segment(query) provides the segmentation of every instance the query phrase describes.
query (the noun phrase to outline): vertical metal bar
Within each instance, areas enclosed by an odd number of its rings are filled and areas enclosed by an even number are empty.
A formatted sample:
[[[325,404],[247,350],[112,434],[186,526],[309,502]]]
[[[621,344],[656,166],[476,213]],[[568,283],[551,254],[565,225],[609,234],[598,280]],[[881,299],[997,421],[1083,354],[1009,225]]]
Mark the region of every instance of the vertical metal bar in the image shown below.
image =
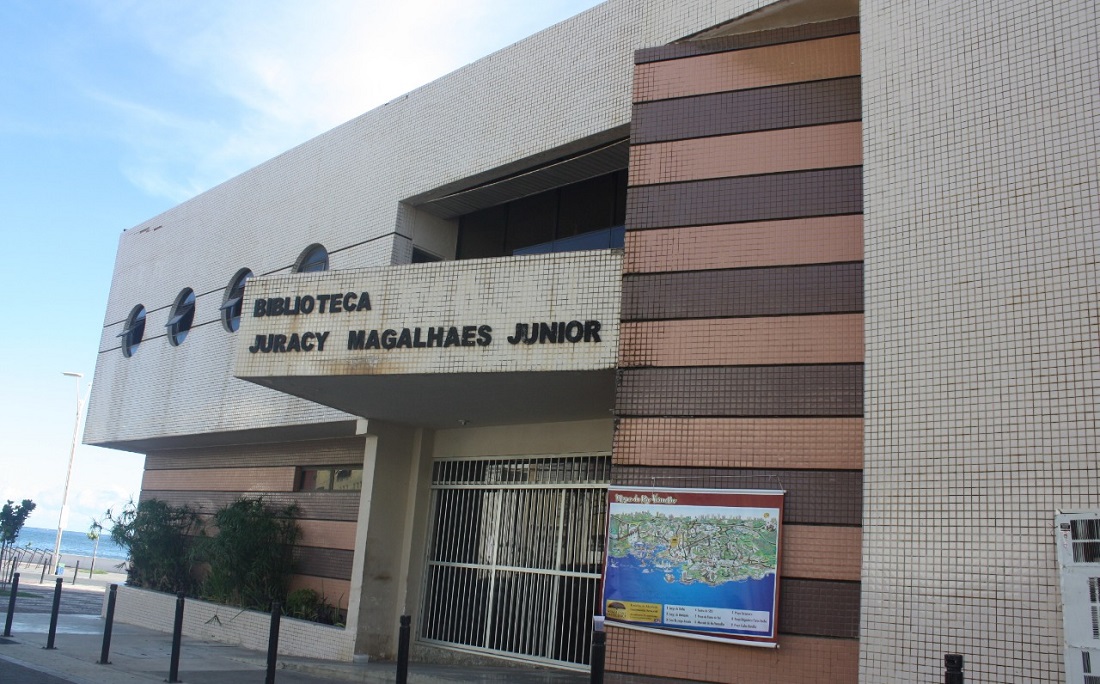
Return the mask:
[[[411,616],[407,615],[400,616],[399,637],[397,660],[396,684],[407,684],[408,674],[408,667],[410,640],[410,632]]]
[[[604,680],[604,671],[605,651],[606,633],[603,631],[593,631],[590,678],[590,684],[603,684]]]
[[[457,490],[439,488],[435,490],[439,511],[436,520],[437,526],[432,536],[433,558],[441,563],[451,559],[447,554],[452,553],[448,546],[451,533],[450,527],[451,511]],[[449,590],[454,581],[455,569],[444,566],[437,566],[433,592],[435,604],[436,624],[440,626],[435,631],[436,638],[450,638],[452,631],[451,623],[444,618],[449,608],[450,595]],[[454,473],[448,463],[443,463],[441,469],[441,483]]]
[[[569,552],[565,566],[567,570],[578,572],[587,572],[588,568],[584,561],[583,545],[586,536],[585,517],[588,490],[576,489],[569,493],[569,530],[570,540],[568,546]],[[571,662],[577,662],[575,645],[577,640],[577,634],[584,624],[585,616],[581,611],[580,588],[587,581],[580,577],[571,577],[566,580],[567,588],[565,594],[568,610],[565,614],[567,622],[562,639],[563,658]]]
[[[558,593],[560,588],[562,565],[565,524],[566,491],[563,487],[560,491],[558,503],[559,507],[557,521],[557,533],[554,568],[556,572],[553,576],[554,579],[550,588],[550,603],[548,614],[545,647],[545,654],[548,658],[553,651],[553,645],[555,630],[553,626],[557,621],[559,598]]]
[[[437,489],[440,513],[437,519],[439,527],[432,540],[436,547],[435,554],[436,559],[441,562],[452,562],[460,560],[456,547],[453,519],[455,507],[461,508],[463,489]],[[437,614],[443,629],[440,635],[449,641],[454,638],[454,623],[451,617],[452,609],[459,572],[456,568],[440,566],[436,594],[438,605]],[[448,475],[455,475],[453,467],[447,467]]]
[[[453,496],[448,497],[451,504],[448,508],[447,521],[444,528],[451,554],[449,560],[461,562],[471,562],[476,559],[477,547],[476,535],[467,536],[459,533],[461,522],[470,523],[470,514],[475,505],[480,508],[476,490],[457,489],[453,491]],[[444,609],[449,638],[463,644],[469,644],[471,623],[459,611],[468,611],[475,598],[475,593],[469,582],[474,575],[470,569],[451,568],[448,573],[448,584]]]
[[[272,603],[269,627],[269,633],[266,668],[265,684],[275,684],[275,675],[277,663],[279,634],[280,630],[282,607],[280,602],[276,601]]]
[[[107,609],[100,657],[98,664],[111,664],[109,660],[109,653],[113,628],[113,624],[118,584],[112,584],[109,589]]]
[[[64,577],[58,577],[55,581],[55,585],[50,622],[47,644],[45,648],[53,651],[54,647],[58,619],[63,581]]]
[[[74,570],[74,575],[71,584],[75,585],[76,580],[79,572],[80,562],[78,559]]]
[[[171,684],[175,684],[179,682],[178,676],[184,608],[184,594],[180,592],[177,597],[174,621],[168,682]]]
[[[433,566],[435,521],[437,513],[435,508],[437,491],[434,487],[435,465],[433,463],[432,474],[433,478],[429,492],[429,513],[425,549],[425,563],[421,583],[421,615],[429,615],[434,603],[432,589],[434,570]],[[419,635],[424,639],[427,635],[422,631]]]
[[[510,610],[502,613],[498,611],[496,622],[496,639],[493,645],[494,649],[508,651],[512,650],[517,635],[516,628],[517,621],[515,612]],[[518,587],[517,582],[519,578],[516,573],[501,571],[498,575],[498,594],[494,599],[494,605],[514,606]]]
[[[497,573],[496,556],[497,542],[490,547],[490,555],[489,564],[490,568],[489,585],[487,593],[488,600],[486,608],[485,631],[483,645],[487,643],[493,622],[494,614],[493,598],[495,594],[496,577]],[[495,541],[499,542],[500,530],[499,524],[503,497],[498,494],[504,490],[498,490],[494,518],[495,525],[492,531]]]
[[[15,608],[18,591],[20,576],[18,572],[13,575],[10,587],[10,593],[3,635],[5,637],[12,637],[11,630]]]

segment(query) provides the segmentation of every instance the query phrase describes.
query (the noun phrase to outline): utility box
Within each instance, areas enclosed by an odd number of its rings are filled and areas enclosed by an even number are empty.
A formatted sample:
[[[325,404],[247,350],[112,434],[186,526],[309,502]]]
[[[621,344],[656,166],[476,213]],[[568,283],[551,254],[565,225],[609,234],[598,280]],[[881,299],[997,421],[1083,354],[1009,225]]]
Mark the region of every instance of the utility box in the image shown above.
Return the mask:
[[[1060,572],[1065,643],[1064,652],[1067,684],[1100,684],[1100,510],[1058,513],[1055,520],[1058,559]]]

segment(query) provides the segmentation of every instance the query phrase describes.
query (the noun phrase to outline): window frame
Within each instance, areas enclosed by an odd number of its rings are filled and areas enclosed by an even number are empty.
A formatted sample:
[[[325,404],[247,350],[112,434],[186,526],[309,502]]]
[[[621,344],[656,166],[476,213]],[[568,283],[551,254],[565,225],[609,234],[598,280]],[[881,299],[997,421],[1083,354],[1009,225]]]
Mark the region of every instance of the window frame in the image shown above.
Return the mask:
[[[314,243],[305,249],[300,255],[295,264],[294,273],[317,273],[329,271],[330,266],[330,255],[327,249],[319,243]],[[323,259],[318,260],[314,258],[317,253],[323,253]]]
[[[138,304],[131,311],[126,320],[122,332],[117,335],[121,340],[121,349],[126,358],[131,358],[143,340],[146,326],[148,312],[143,304]]]
[[[339,464],[335,465],[318,465],[302,466],[298,468],[295,477],[295,491],[336,493],[357,492],[362,490],[363,473],[364,469],[361,464]],[[359,487],[339,489],[335,488],[335,484],[337,473],[345,469],[353,473],[359,470]],[[307,473],[316,473],[327,472],[328,487],[316,487],[317,475],[314,476],[314,487],[306,488],[305,484]]]
[[[197,308],[197,295],[192,288],[186,287],[178,295],[172,307],[166,327],[169,341],[173,346],[179,346],[185,341],[193,327]]]
[[[223,302],[220,307],[222,324],[227,332],[234,333],[239,329],[243,308],[243,299],[246,285],[249,280],[254,277],[254,273],[248,268],[241,268],[233,277],[224,291]]]

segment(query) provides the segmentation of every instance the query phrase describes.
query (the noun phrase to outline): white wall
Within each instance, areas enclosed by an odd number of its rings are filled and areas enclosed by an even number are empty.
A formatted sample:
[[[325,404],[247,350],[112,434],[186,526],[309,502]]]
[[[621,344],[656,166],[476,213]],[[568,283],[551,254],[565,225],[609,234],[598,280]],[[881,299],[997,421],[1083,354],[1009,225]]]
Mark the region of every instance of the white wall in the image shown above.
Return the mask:
[[[864,682],[926,682],[942,679],[944,653],[964,654],[967,682],[1062,682],[1060,602],[1052,526],[1056,509],[1100,507],[1100,267],[1100,153],[1095,142],[1100,138],[1100,15],[1094,0],[1037,3],[1020,0],[933,0],[917,3],[865,0],[861,3],[865,153],[866,431],[861,669]]]

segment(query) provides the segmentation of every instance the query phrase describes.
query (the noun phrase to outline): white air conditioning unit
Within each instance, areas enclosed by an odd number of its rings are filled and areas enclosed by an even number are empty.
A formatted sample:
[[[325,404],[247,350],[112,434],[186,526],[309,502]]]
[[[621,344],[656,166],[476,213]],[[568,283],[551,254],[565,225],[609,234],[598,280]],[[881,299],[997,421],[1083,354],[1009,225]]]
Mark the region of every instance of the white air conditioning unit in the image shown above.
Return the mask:
[[[1067,684],[1100,684],[1100,510],[1058,513],[1055,520],[1058,559],[1061,578],[1062,604],[1065,640],[1064,653]]]

